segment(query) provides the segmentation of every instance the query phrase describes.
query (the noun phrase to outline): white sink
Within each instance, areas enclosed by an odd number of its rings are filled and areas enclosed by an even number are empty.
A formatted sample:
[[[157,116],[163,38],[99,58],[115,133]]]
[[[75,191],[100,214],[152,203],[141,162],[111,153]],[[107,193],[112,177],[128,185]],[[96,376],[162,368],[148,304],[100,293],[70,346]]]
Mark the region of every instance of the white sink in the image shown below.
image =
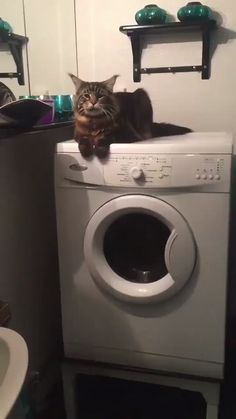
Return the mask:
[[[6,419],[17,398],[24,382],[28,366],[28,350],[24,339],[17,333],[11,329],[0,327],[0,419]]]

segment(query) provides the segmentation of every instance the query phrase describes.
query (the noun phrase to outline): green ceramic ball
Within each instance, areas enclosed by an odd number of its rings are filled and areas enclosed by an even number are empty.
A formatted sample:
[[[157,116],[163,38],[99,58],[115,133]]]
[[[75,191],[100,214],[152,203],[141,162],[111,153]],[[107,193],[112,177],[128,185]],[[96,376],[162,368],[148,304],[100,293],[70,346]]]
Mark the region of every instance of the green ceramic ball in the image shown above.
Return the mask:
[[[0,18],[0,29],[8,33],[11,33],[12,32],[12,28],[9,23]]]
[[[140,25],[149,25],[160,24],[165,23],[167,15],[166,11],[163,9],[154,4],[151,4],[147,5],[142,9],[136,12],[135,17],[136,22]]]
[[[206,21],[212,18],[212,13],[211,9],[207,6],[204,5],[199,2],[188,2],[186,6],[182,7],[179,9],[177,14],[178,18],[181,22],[202,21]]]

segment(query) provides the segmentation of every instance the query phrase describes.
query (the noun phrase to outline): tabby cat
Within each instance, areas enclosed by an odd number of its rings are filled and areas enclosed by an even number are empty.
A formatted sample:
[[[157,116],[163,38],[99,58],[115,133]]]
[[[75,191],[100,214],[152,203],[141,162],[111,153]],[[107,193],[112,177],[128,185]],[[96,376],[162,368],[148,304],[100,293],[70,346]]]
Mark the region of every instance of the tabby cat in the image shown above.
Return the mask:
[[[109,144],[116,142],[123,142],[128,143],[162,136],[177,135],[191,132],[190,129],[170,124],[158,123],[153,123],[153,111],[150,99],[147,93],[142,89],[138,89],[132,93],[128,92],[119,92],[113,93],[113,89],[117,76],[115,75],[106,81],[100,82],[86,82],[71,74],[70,75],[76,89],[74,105],[75,129],[75,139],[79,144],[79,150],[84,157],[88,157],[95,153],[100,159],[106,157],[109,152]]]

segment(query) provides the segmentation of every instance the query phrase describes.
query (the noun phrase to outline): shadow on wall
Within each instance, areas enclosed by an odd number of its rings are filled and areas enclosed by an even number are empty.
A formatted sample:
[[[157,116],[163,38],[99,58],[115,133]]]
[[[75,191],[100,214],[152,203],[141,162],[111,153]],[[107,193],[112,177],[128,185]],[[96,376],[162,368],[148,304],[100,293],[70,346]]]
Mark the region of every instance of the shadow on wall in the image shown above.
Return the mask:
[[[219,27],[215,32],[215,33],[211,40],[211,57],[213,57],[218,45],[221,44],[225,44],[229,42],[230,40],[235,39],[236,39],[236,31],[231,30],[224,27]]]
[[[158,34],[158,38],[156,35],[151,35],[147,37],[143,37],[142,44],[143,48],[147,48],[147,46],[151,44],[173,43],[196,42],[201,41],[201,32],[197,31],[188,32],[188,36],[184,33],[178,33],[174,31],[167,33],[163,34],[163,33]],[[231,40],[236,38],[236,31],[231,30],[221,26],[220,25],[217,29],[212,31],[213,35],[211,38],[211,57],[213,57],[216,49],[219,44],[225,44]]]

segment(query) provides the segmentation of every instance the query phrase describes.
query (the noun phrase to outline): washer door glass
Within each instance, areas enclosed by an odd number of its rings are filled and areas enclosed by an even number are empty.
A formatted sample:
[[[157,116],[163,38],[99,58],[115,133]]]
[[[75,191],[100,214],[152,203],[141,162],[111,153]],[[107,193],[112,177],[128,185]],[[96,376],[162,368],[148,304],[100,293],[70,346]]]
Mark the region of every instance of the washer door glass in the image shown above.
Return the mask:
[[[109,265],[115,272],[126,280],[138,283],[149,283],[159,280],[168,273],[165,261],[165,247],[171,232],[165,224],[157,218],[152,215],[140,213],[122,215],[109,226],[104,237],[104,254]]]
[[[93,278],[99,286],[108,291],[121,300],[140,303],[163,300],[169,298],[180,290],[191,277],[196,258],[196,251],[194,237],[186,221],[181,214],[170,205],[159,199],[144,195],[124,195],[111,200],[98,209],[89,221],[85,234],[84,245],[85,260],[88,268]]]

